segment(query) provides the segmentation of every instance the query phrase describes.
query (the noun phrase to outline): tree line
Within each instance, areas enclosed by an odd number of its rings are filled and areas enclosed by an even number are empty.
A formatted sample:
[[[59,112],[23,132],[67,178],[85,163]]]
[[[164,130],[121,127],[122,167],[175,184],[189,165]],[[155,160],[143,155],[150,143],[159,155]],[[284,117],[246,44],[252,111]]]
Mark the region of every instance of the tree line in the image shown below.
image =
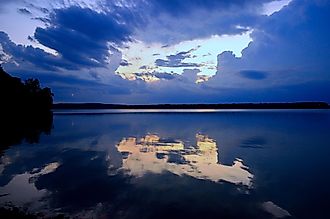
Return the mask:
[[[50,88],[46,87],[42,88],[38,79],[28,79],[22,82],[20,78],[10,76],[9,74],[5,72],[0,65],[0,96],[1,110],[10,112],[15,111],[43,112],[51,109],[53,102],[53,94]]]

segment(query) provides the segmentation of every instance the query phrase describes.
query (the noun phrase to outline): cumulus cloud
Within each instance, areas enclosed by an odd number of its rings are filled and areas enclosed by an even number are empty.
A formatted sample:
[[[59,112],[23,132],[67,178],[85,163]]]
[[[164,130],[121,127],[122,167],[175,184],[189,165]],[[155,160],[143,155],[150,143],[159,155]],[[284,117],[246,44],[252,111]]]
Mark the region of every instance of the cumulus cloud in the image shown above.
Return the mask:
[[[279,12],[275,13],[263,22],[252,34],[253,42],[244,50],[241,58],[238,58],[228,52],[222,54],[218,57],[219,65],[219,72],[222,67],[226,71],[244,69],[253,69],[263,71],[272,71],[291,70],[293,73],[298,71],[307,73],[313,77],[322,76],[327,76],[323,73],[329,69],[330,64],[327,60],[330,55],[330,43],[328,39],[330,36],[330,31],[326,27],[330,18],[330,3],[325,1],[320,5],[322,1],[307,1],[292,1],[290,5]]]
[[[326,28],[328,20],[330,19],[330,3],[325,1],[296,1],[291,2],[288,6],[264,20],[253,32],[251,36],[253,40],[246,49],[243,50],[242,57],[237,57],[231,52],[224,52],[218,56],[218,70],[217,74],[211,81],[212,86],[218,86],[222,84],[231,85],[231,87],[241,87],[242,85],[250,87],[261,87],[288,86],[298,84],[305,84],[312,81],[319,81],[330,80],[330,76],[329,72],[330,64],[327,60],[330,55],[330,43],[328,39],[330,36],[330,31]],[[252,82],[243,81],[245,77]],[[263,80],[253,80],[259,78]]]

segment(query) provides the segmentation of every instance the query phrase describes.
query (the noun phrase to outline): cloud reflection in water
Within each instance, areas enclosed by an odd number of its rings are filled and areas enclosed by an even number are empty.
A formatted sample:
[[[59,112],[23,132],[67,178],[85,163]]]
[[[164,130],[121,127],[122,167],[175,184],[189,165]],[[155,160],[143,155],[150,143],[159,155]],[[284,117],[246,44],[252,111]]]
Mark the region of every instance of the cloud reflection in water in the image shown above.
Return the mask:
[[[126,170],[131,175],[139,177],[144,175],[146,173],[156,173],[158,174],[167,171],[171,172],[177,175],[187,175],[199,179],[204,179],[216,182],[220,181],[224,181],[232,183],[245,185],[251,187],[253,175],[249,172],[247,167],[243,165],[243,161],[240,159],[236,159],[231,166],[221,164],[218,160],[218,149],[216,141],[205,135],[200,134],[196,134],[196,146],[186,147],[182,141],[178,140],[165,140],[156,135],[149,134],[140,139],[134,138],[136,137],[125,138],[117,145],[118,149],[123,155],[123,169]]]

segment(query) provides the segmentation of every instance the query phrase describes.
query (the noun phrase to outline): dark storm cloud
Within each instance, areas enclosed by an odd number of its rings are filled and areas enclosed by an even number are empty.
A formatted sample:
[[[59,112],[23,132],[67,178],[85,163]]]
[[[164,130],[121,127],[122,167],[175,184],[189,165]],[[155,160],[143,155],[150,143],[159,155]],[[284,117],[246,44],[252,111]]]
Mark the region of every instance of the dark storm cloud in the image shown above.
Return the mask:
[[[262,80],[266,78],[268,73],[266,72],[250,70],[242,70],[244,71],[240,71],[239,73],[241,77],[253,80]]]
[[[143,17],[148,21],[143,29],[139,33],[139,37],[143,40],[149,42],[161,42],[166,45],[176,43],[185,40],[191,40],[197,38],[209,37],[210,35],[239,34],[246,32],[249,28],[254,26],[262,20],[265,16],[261,15],[264,3],[270,2],[273,0],[253,0],[249,1],[243,0],[221,0],[217,1],[211,0],[192,0],[188,1],[174,0],[141,0],[136,4],[144,14]],[[166,31],[158,31],[163,29]]]
[[[116,49],[108,45],[108,43],[119,45],[126,41],[130,40],[131,30],[126,25],[122,24],[112,16],[107,14],[97,12],[87,8],[82,8],[74,6],[69,8],[55,10],[50,19],[50,26],[46,28],[37,28],[34,35],[35,39],[42,44],[57,51],[63,58],[75,64],[80,67],[100,67],[105,65],[111,49],[115,50]]]
[[[189,17],[195,20],[195,16],[189,16],[190,12],[196,12],[201,9],[206,10],[225,10],[235,6],[243,8],[258,5],[266,1],[252,1],[248,3],[242,0],[238,1],[208,1],[193,0],[188,3],[185,1],[172,0],[168,1],[140,0],[142,1],[126,1],[128,6],[116,4],[116,1],[107,1],[102,5],[100,2],[101,13],[87,7],[71,6],[54,10],[44,17],[38,17],[32,18],[43,22],[46,27],[37,27],[34,34],[34,39],[43,45],[57,51],[59,55],[55,60],[63,60],[63,68],[72,69],[77,69],[99,67],[105,66],[109,60],[109,50],[115,50],[125,42],[132,40],[136,32],[144,29],[149,25],[153,26],[156,21],[159,28],[152,28],[151,32],[145,32],[145,36],[158,37],[152,32],[162,29],[162,21],[154,18],[159,18],[161,12],[171,16],[174,8],[178,11],[181,11],[180,18],[184,20]],[[237,22],[231,19],[216,19],[217,21],[222,20],[227,25],[213,24],[217,27],[209,26],[210,32],[206,28],[200,29],[196,23],[198,19],[189,23],[181,22],[184,27],[177,29],[174,24],[173,30],[170,24],[167,28],[174,32],[169,34],[178,40],[183,39],[181,36],[197,37],[220,31],[219,27],[228,25],[235,30]],[[157,59],[156,64],[160,66],[175,67],[199,67],[198,63],[187,63],[183,62],[184,54],[179,54],[168,56],[166,60]],[[26,7],[43,12],[47,14],[50,10],[31,4]],[[34,60],[29,59],[33,64],[41,66],[38,56],[34,56]],[[172,24],[178,23],[176,19],[172,19],[166,16],[166,23]],[[45,55],[54,58],[50,53]],[[159,38],[155,41],[163,41],[163,39]],[[235,17],[235,13],[228,13]],[[53,67],[57,67],[61,64],[57,64]],[[166,38],[166,34],[161,34]],[[183,13],[188,10],[189,13]]]
[[[37,27],[33,37],[41,44],[58,52],[57,56],[47,53],[40,49],[27,46],[15,45],[8,37],[5,33],[2,33],[3,43],[5,52],[13,57],[16,62],[28,61],[37,66],[46,70],[56,71],[56,68],[60,67],[69,70],[75,70],[84,68],[103,67],[108,64],[110,53],[108,51],[117,52],[116,47],[131,39],[132,28],[127,25],[128,22],[124,22],[120,20],[115,15],[98,12],[88,8],[82,8],[77,6],[73,6],[68,8],[54,10],[49,16],[49,18],[36,17],[31,19],[36,19],[40,20],[46,24],[46,28]]]
[[[78,7],[73,7],[68,8],[55,10],[55,13],[52,17],[52,21],[54,25],[59,26],[63,28],[79,32],[81,34],[83,34],[97,41],[102,40],[118,43],[129,40],[129,36],[131,32],[130,28],[121,23],[115,16],[111,14],[99,13],[91,9]]]
[[[40,68],[51,71],[55,71],[58,68],[62,68],[70,70],[76,70],[77,66],[61,58],[45,52],[44,50],[30,46],[17,45],[11,41],[6,33],[0,31],[0,43],[2,47],[4,52],[12,57],[12,61],[13,61],[19,64],[27,62],[31,63]]]
[[[181,41],[204,37],[208,37],[215,34],[221,35],[228,34],[238,34],[246,32],[264,17],[261,14],[263,4],[273,0],[216,0],[189,0],[185,1],[181,0],[127,0],[123,2],[119,1],[105,1],[99,4],[102,10],[112,14],[132,27],[137,27],[135,37],[140,40],[148,42],[160,42],[167,46]]]
[[[159,11],[168,13],[179,16],[186,16],[187,13],[191,13],[196,9],[205,9],[213,11],[214,10],[227,10],[228,8],[235,7],[243,8],[250,7],[255,7],[261,3],[270,2],[270,0],[249,0],[251,1],[243,0],[190,0],[186,1],[178,0],[146,0],[149,7],[153,8],[153,10],[159,12]]]
[[[167,59],[156,59],[155,63],[157,66],[166,67],[198,67],[201,65],[197,63],[187,63],[183,62],[184,59],[192,57],[191,56],[191,54],[190,54],[192,50],[189,51],[186,51],[180,52],[174,55],[171,55],[167,56]]]
[[[327,27],[330,19],[330,1],[304,0],[293,0],[289,6],[276,13],[264,20],[252,34],[253,41],[249,45],[242,53],[242,57],[238,58],[234,56],[232,52],[224,52],[218,56],[219,70],[217,77],[219,84],[225,74],[229,77],[230,72],[239,72],[246,69],[252,69],[259,72],[272,72],[267,75],[267,79],[272,78],[268,83],[275,83],[275,81],[279,81],[285,85],[301,83],[305,83],[306,81],[321,80],[330,81],[330,75],[329,73],[330,65],[329,59],[330,55],[330,31]],[[236,80],[233,76],[230,80],[234,81]],[[286,72],[284,75],[278,72]]]
[[[34,35],[35,39],[43,45],[55,50],[65,59],[81,67],[99,67],[103,65],[108,55],[108,46],[104,43],[100,43],[91,39],[84,35],[78,33],[78,32],[66,29],[56,28],[58,27],[43,29],[38,27],[36,30]]]

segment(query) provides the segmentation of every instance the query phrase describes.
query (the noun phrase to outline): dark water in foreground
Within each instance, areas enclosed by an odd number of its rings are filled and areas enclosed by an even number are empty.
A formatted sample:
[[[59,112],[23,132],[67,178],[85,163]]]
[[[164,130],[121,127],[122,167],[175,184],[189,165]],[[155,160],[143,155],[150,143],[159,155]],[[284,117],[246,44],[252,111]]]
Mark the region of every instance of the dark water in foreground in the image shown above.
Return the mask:
[[[54,116],[53,130],[50,135],[42,135],[38,143],[33,144],[25,143],[11,146],[0,155],[0,206],[14,205],[24,208],[43,217],[62,214],[75,218],[271,218],[330,218],[330,162],[330,112],[323,110],[303,110],[301,111],[254,111],[203,113],[135,113],[113,114],[73,115],[58,114]]]

